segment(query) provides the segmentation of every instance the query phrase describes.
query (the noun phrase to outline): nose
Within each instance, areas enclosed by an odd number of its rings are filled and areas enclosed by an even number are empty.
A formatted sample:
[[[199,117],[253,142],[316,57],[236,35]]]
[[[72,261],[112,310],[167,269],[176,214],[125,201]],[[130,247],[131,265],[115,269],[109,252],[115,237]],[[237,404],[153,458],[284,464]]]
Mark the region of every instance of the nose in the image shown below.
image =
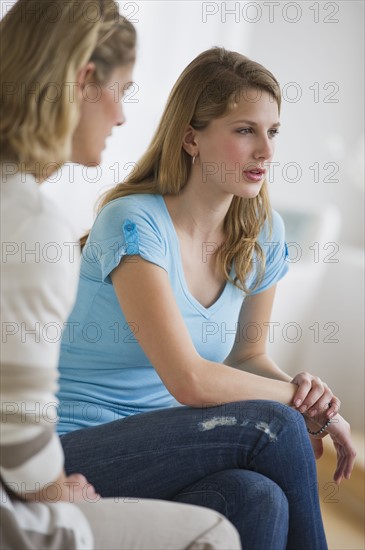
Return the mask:
[[[270,159],[273,155],[274,149],[274,144],[273,140],[268,137],[267,135],[263,135],[262,137],[258,138],[258,139],[255,150],[254,157],[258,159],[262,159],[266,160]]]
[[[125,123],[126,119],[124,113],[122,103],[119,103],[118,106],[117,115],[116,119],[115,126],[121,126]]]

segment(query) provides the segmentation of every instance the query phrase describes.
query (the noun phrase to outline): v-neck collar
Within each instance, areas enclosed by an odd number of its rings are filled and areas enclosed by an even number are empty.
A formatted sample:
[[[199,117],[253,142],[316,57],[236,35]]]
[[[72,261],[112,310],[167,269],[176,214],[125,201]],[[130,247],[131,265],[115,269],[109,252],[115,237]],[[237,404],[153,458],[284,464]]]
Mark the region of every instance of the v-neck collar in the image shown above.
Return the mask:
[[[176,259],[180,283],[186,297],[199,313],[208,319],[223,306],[226,295],[229,292],[230,286],[229,282],[227,281],[220,295],[215,302],[208,307],[203,306],[191,293],[188,287],[183,268],[181,249],[179,239],[174,225],[166,204],[162,195],[157,195],[165,212],[168,223],[171,229],[171,233],[175,242],[176,248],[178,252]]]

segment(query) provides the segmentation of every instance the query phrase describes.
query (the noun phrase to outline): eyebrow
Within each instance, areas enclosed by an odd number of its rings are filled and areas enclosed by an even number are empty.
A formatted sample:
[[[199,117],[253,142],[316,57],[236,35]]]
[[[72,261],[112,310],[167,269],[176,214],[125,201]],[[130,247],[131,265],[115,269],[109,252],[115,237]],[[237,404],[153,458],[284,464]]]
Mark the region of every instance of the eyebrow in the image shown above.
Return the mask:
[[[257,123],[253,121],[245,120],[238,120],[231,123],[232,124],[244,123],[246,124],[254,126],[257,126]],[[280,122],[276,122],[271,125],[271,127],[277,127],[281,126]]]

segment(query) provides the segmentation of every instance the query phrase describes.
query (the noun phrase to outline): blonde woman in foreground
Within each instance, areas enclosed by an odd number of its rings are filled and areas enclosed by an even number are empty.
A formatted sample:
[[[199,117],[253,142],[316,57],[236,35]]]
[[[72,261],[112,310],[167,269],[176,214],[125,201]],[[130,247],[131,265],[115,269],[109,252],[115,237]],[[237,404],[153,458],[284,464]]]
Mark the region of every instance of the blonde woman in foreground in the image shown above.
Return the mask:
[[[340,402],[323,381],[307,372],[291,378],[266,355],[265,343],[276,286],[287,270],[284,223],[270,207],[264,173],[273,157],[281,103],[279,83],[266,68],[240,54],[215,47],[200,54],[184,70],[172,90],[153,141],[126,183],[115,186],[106,196],[84,248],[78,294],[61,347],[60,421],[59,428],[68,471],[81,471],[104,497],[122,494],[200,504],[224,513],[238,529],[244,549],[324,550],[327,546],[319,504],[314,450],[318,458],[322,451],[322,437],[331,434],[339,458],[334,478],[337,483],[351,475],[355,455],[348,424],[338,413]]]
[[[40,192],[39,183],[68,159],[86,166],[98,164],[106,139],[114,127],[124,123],[121,99],[131,80],[135,54],[135,29],[120,15],[115,1],[19,0],[0,23],[1,41],[1,102],[0,113],[2,272],[1,287],[3,344],[1,364],[1,546],[2,550],[59,549],[188,549],[240,549],[239,538],[233,526],[218,513],[197,507],[163,502],[121,499],[103,500],[82,474],[64,472],[62,447],[55,432],[55,393],[59,346],[52,330],[62,327],[71,308],[76,290],[79,265],[74,236],[57,207]],[[101,93],[98,102],[88,102],[87,86]],[[119,88],[118,99],[114,99],[115,85]],[[55,90],[61,94],[55,99]]]

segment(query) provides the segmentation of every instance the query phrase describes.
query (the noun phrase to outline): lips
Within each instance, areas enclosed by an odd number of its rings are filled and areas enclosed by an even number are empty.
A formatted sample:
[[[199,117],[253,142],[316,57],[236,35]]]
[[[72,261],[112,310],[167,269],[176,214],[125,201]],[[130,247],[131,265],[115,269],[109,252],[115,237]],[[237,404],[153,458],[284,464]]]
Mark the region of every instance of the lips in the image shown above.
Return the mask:
[[[245,178],[251,181],[257,182],[263,179],[264,175],[265,177],[266,170],[262,168],[250,168],[249,170],[245,170],[244,172]]]

